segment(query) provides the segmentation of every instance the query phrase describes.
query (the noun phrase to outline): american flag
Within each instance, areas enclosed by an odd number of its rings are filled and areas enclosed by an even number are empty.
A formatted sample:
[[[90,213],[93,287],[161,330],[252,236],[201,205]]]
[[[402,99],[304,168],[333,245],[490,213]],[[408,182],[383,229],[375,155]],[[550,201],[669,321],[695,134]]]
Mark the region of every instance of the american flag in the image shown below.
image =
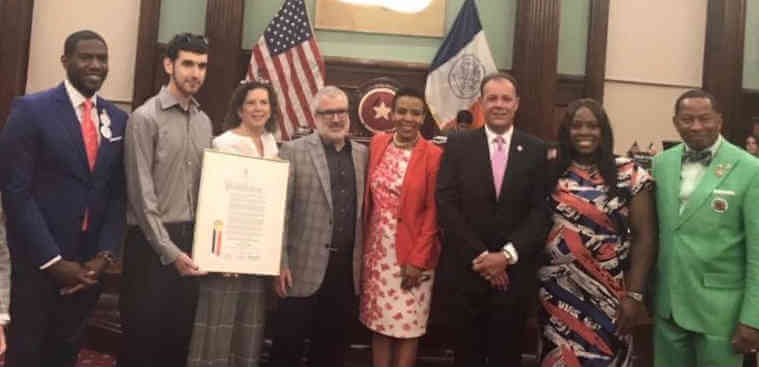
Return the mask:
[[[277,92],[281,118],[279,131],[281,140],[289,140],[299,126],[314,127],[314,117],[310,108],[311,99],[324,84],[325,68],[308,16],[304,0],[286,0],[253,48],[248,72],[247,79],[262,79],[270,81]]]

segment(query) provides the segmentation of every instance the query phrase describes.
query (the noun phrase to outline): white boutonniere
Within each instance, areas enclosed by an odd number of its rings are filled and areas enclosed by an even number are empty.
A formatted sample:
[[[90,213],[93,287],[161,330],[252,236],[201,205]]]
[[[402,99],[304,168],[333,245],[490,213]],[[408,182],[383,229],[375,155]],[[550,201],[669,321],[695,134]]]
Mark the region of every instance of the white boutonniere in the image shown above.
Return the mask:
[[[102,110],[100,114],[100,132],[102,136],[106,139],[110,140],[112,137],[112,132],[110,127],[111,125],[111,121],[107,111],[103,110]]]
[[[123,137],[119,136],[120,137],[114,137],[111,128],[111,121],[109,116],[106,110],[102,110],[100,117],[100,124],[101,122],[100,132],[103,138],[104,138],[110,142],[120,141]]]

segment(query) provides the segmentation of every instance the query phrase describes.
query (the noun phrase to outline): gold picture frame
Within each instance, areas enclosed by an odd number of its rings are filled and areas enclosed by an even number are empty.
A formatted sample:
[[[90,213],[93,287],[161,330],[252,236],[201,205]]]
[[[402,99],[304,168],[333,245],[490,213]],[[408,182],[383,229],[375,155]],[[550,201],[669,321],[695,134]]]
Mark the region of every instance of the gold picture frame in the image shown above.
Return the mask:
[[[316,7],[315,20],[316,29],[343,31],[429,37],[443,37],[445,29],[445,14],[446,0],[431,0],[430,4],[424,10],[413,14],[398,12],[378,5],[359,5],[343,2],[339,0],[315,0]]]

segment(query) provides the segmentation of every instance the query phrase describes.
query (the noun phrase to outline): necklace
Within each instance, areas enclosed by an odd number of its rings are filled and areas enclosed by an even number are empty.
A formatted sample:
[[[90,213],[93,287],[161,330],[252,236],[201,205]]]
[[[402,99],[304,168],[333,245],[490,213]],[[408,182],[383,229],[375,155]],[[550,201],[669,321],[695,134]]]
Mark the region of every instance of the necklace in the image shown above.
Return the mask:
[[[415,138],[412,140],[408,142],[402,142],[398,140],[398,135],[394,133],[393,138],[393,145],[401,149],[408,149],[416,145],[416,144],[419,139],[419,135],[417,134]]]
[[[595,164],[582,164],[577,162],[573,160],[571,163],[571,165],[576,167],[582,170],[590,172],[597,170],[597,168]]]

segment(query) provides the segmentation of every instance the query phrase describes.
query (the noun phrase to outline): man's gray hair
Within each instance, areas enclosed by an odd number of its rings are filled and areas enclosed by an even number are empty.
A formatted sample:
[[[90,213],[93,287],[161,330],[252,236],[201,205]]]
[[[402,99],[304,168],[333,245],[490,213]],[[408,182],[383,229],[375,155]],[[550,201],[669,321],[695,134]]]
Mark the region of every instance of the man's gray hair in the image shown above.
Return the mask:
[[[311,110],[312,114],[316,115],[316,110],[318,106],[320,101],[325,97],[334,98],[338,96],[342,96],[345,100],[347,105],[349,101],[347,94],[339,88],[335,86],[330,85],[322,88],[314,95],[311,101]]]

